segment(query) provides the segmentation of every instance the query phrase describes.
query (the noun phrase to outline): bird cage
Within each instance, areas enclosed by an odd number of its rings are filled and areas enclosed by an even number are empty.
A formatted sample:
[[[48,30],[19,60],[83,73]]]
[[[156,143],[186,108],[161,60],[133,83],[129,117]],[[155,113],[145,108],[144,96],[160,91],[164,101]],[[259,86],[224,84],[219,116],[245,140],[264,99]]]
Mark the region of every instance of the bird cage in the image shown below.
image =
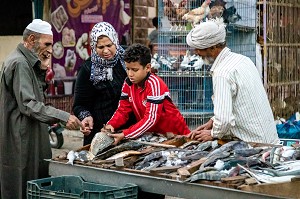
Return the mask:
[[[210,72],[210,66],[204,64],[202,58],[194,53],[194,49],[190,48],[186,42],[186,37],[190,30],[197,24],[210,18],[222,17],[227,25],[227,36],[226,40],[229,47],[235,52],[243,54],[251,58],[255,64],[256,54],[256,29],[257,13],[255,0],[226,0],[226,3],[222,0],[158,0],[158,17],[159,21],[158,38],[158,47],[157,54],[153,54],[153,65],[157,64],[158,71],[158,75],[164,79],[170,89],[171,97],[185,118],[191,129],[206,122],[213,114],[213,104],[211,98],[213,94],[212,78]]]
[[[260,47],[257,43],[257,12],[258,14],[256,0],[227,0],[225,5],[227,13],[229,13],[225,15],[229,15],[224,22],[227,24],[227,36],[226,40],[227,42],[227,46],[234,52],[240,53],[248,57],[255,63],[259,70],[262,75],[262,67],[260,62],[258,58],[261,57]]]
[[[275,118],[278,117],[288,118],[297,111],[300,111],[300,71],[299,67],[300,63],[300,19],[300,0],[262,0],[258,1],[259,13],[259,31],[262,42],[262,46],[265,48],[263,61],[264,75],[264,83],[268,91],[268,95]]]

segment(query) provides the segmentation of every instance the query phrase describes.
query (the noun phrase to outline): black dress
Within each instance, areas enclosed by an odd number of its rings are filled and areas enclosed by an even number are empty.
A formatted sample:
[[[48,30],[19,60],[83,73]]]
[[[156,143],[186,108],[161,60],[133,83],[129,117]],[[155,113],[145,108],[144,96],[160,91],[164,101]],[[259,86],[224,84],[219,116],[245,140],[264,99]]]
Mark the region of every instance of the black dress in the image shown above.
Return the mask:
[[[90,135],[84,137],[84,145],[90,144],[95,134],[100,131],[104,123],[105,125],[112,116],[117,108],[119,101],[122,87],[124,80],[127,76],[126,72],[122,66],[120,60],[113,68],[113,81],[108,80],[106,81],[102,81],[95,86],[91,80],[90,82],[91,67],[92,63],[90,58],[81,65],[81,66],[77,76],[75,87],[75,91],[73,109],[74,114],[81,120],[90,115],[93,117],[94,125],[93,129]],[[122,128],[130,127],[128,126],[134,123],[134,116],[131,116],[129,121]]]

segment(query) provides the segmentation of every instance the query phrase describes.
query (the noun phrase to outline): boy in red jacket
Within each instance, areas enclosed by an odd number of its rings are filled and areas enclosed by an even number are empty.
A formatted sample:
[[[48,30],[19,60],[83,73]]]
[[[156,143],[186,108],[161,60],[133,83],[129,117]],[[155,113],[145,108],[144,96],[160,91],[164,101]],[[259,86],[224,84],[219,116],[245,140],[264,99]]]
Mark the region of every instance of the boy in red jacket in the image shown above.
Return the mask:
[[[121,132],[123,133],[111,134],[109,135],[115,138],[115,144],[119,143],[124,138],[128,139],[141,137],[146,132],[166,133],[170,132],[181,135],[186,135],[190,133],[190,131],[183,117],[177,108],[173,103],[170,97],[169,89],[162,79],[156,75],[151,73],[151,58],[150,49],[143,45],[139,44],[133,44],[125,50],[124,59],[126,65],[127,77],[124,82],[118,108],[112,117],[102,130],[110,130],[113,132],[125,123],[128,119],[130,113],[133,112],[138,122]]]

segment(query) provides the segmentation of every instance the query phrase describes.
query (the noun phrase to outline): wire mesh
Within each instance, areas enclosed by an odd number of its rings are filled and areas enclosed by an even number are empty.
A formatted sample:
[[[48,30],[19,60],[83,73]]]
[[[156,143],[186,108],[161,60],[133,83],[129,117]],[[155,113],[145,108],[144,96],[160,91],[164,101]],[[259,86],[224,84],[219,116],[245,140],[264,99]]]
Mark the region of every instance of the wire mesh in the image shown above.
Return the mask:
[[[228,0],[225,2],[221,0],[209,1],[211,0],[158,0],[158,14],[159,22],[157,52],[153,57],[159,65],[158,70],[158,75],[162,77],[169,87],[173,100],[185,118],[191,128],[200,125],[208,120],[213,114],[213,103],[211,98],[213,94],[212,78],[210,72],[210,66],[205,64],[201,57],[197,56],[194,52],[194,49],[190,48],[186,43],[186,36],[192,28],[199,23],[209,18],[222,17],[227,25],[227,45],[235,52],[243,54],[251,58],[255,64],[256,60],[256,41],[257,17],[256,0]],[[192,15],[198,13],[196,17]]]

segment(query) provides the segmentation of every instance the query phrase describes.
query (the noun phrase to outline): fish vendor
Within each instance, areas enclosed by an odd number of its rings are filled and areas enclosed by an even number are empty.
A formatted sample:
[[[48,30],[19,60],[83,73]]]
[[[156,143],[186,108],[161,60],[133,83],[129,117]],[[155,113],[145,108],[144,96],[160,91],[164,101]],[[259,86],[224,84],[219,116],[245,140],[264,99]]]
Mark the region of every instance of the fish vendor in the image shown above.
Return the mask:
[[[251,59],[243,55],[232,52],[226,45],[226,29],[222,19],[213,19],[199,24],[189,32],[186,38],[187,44],[191,47],[195,49],[195,53],[202,57],[205,63],[212,66],[210,70],[212,75],[213,89],[213,94],[212,98],[214,106],[214,115],[207,123],[200,126],[191,132],[188,137],[204,142],[215,139],[222,139],[229,140],[236,139],[251,142],[277,144],[279,140],[273,115],[269,102],[258,71]]]
[[[127,77],[124,82],[118,108],[103,130],[110,130],[113,132],[126,122],[130,113],[133,112],[138,122],[128,128],[123,130],[122,133],[110,134],[115,140],[115,145],[124,138],[128,139],[137,138],[144,134],[146,132],[150,132],[165,133],[170,132],[181,135],[186,135],[190,133],[190,131],[182,115],[172,101],[170,95],[168,87],[163,81],[163,80],[156,75],[151,73],[151,55],[150,51],[146,46],[139,44],[134,44],[126,49],[124,56],[125,63],[126,65]]]

